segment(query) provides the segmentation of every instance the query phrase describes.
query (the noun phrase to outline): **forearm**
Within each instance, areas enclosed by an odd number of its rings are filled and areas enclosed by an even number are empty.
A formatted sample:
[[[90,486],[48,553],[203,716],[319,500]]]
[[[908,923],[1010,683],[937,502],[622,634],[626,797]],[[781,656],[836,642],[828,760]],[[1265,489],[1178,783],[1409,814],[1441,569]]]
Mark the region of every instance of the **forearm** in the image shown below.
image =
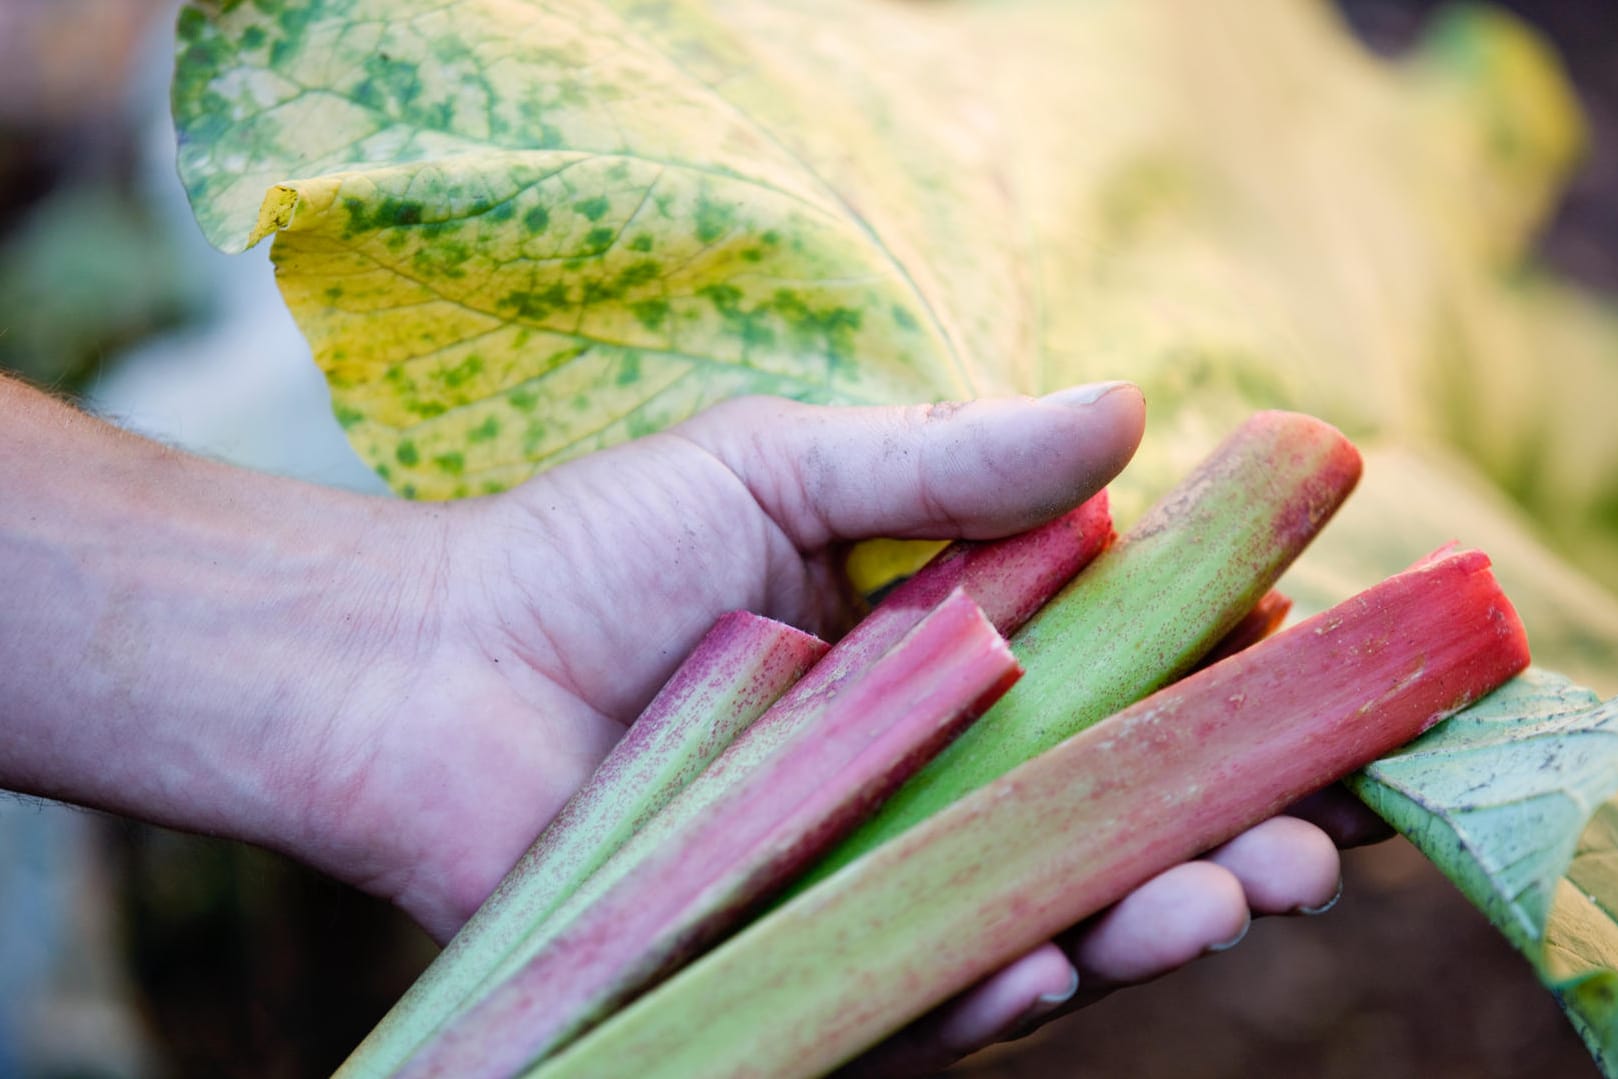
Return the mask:
[[[430,523],[400,504],[321,489],[191,457],[112,428],[12,382],[0,379],[0,637],[0,786],[123,812],[178,826],[283,846],[319,824],[302,818],[334,718],[345,707],[364,707],[363,677],[381,651],[418,632],[428,580],[406,571],[411,550],[421,552]]]

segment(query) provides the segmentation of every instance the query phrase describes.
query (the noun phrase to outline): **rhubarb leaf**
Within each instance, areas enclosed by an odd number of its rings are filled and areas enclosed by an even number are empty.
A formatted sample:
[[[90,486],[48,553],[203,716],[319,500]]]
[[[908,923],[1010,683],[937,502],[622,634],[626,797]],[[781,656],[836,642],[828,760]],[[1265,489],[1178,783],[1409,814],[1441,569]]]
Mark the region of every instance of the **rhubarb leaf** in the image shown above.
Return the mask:
[[[1382,440],[1427,462],[1444,442],[1466,453],[1462,482],[1411,491],[1392,469],[1368,473],[1362,499],[1396,487],[1378,527],[1412,541],[1388,558],[1349,554],[1323,566],[1334,590],[1297,596],[1307,611],[1368,585],[1457,533],[1426,533],[1406,519],[1470,513],[1479,470],[1531,508],[1544,529],[1610,586],[1618,579],[1618,430],[1599,411],[1618,396],[1618,315],[1556,283],[1519,272],[1525,250],[1578,154],[1581,120],[1553,61],[1533,36],[1504,16],[1467,8],[1444,18],[1408,60],[1373,63],[1321,4],[1263,0],[1233,21],[1217,5],[858,0],[199,0],[183,12],[174,96],[182,174],[205,232],[229,250],[272,235],[278,281],[331,384],[335,411],[360,453],[403,494],[440,498],[507,487],[547,464],[669,424],[724,396],[762,391],[816,401],[887,402],[1024,391],[1121,376],[1141,382],[1153,407],[1144,450],[1114,492],[1126,524],[1253,409],[1274,406],[1320,415],[1368,447]],[[1618,668],[1618,601],[1591,590],[1524,611],[1541,658],[1601,688]],[[1558,567],[1535,542],[1527,558],[1495,560],[1526,608],[1557,588]]]
[[[1608,1076],[1618,1064],[1618,844],[1618,698],[1601,704],[1595,694],[1557,675],[1535,670],[1528,672],[1402,750],[1375,763],[1350,782],[1357,793],[1441,868],[1534,965],[1544,983],[1554,991]]]
[[[896,97],[841,155],[858,150],[864,179],[838,177],[831,146],[806,146],[789,133],[813,130],[814,113],[873,107],[884,86],[865,85],[866,101],[829,105],[810,92],[838,47],[797,48],[822,22],[808,7],[738,5],[738,30],[697,4],[403,0],[273,1],[185,12],[175,94],[183,172],[205,231],[220,246],[238,249],[274,232],[278,280],[331,383],[337,414],[362,454],[405,494],[444,498],[506,487],[543,465],[662,427],[724,397],[760,391],[813,400],[883,401],[970,396],[1010,388],[1002,371],[964,365],[964,354],[1015,355],[1018,322],[988,316],[1017,275],[1006,213],[982,215],[959,181],[978,149],[959,143],[909,170],[880,148],[882,133],[932,109]],[[957,243],[982,250],[971,262],[953,257]]]

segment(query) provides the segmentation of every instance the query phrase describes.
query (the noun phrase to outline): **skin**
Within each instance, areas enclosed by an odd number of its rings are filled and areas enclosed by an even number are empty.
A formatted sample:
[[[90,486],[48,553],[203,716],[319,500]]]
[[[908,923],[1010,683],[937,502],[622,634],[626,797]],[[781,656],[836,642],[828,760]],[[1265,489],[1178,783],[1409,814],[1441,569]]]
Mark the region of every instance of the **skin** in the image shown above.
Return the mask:
[[[1127,463],[1143,432],[1144,401],[1127,383],[1077,388],[1047,397],[907,408],[832,409],[761,398],[726,402],[671,430],[561,466],[506,494],[452,504],[419,504],[338,492],[197,459],[113,428],[17,383],[0,379],[0,591],[13,598],[0,622],[0,786],[271,847],[399,905],[442,941],[467,918],[721,612],[744,607],[831,636],[852,619],[840,565],[848,543],[866,537],[991,538],[1024,529],[1086,499]],[[920,1074],[1128,984],[1150,979],[1243,936],[1252,917],[1325,906],[1339,889],[1338,842],[1366,838],[1366,816],[1328,798],[1151,881],[1113,909],[1002,971],[849,1067],[850,1075]]]

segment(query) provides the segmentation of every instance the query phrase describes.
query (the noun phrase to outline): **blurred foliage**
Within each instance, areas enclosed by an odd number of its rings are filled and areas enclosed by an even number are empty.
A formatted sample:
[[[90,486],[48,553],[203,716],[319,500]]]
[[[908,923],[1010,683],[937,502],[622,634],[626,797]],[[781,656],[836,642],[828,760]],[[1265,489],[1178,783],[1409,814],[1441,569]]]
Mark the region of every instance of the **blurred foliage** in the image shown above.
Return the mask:
[[[180,257],[174,235],[139,198],[104,178],[78,182],[48,194],[0,242],[0,367],[61,392],[76,393],[120,352],[154,334],[197,319],[207,310],[206,288]]]
[[[401,927],[400,919],[387,906],[277,857],[236,844],[128,825],[115,836],[111,853],[121,864],[122,908],[132,973],[141,984],[150,1022],[163,1034],[167,1070],[176,1075],[215,1076],[249,1073],[269,1079],[290,1079],[325,1074],[352,1048],[358,1026],[385,1011],[405,984],[436,950],[423,933]]]
[[[150,131],[145,118],[133,113],[130,93],[143,48],[169,5],[161,0],[10,0],[0,8],[0,367],[60,392],[75,393],[113,356],[150,335],[198,317],[206,308],[206,285],[186,266],[170,224],[156,213],[152,196],[137,180],[141,138]]]

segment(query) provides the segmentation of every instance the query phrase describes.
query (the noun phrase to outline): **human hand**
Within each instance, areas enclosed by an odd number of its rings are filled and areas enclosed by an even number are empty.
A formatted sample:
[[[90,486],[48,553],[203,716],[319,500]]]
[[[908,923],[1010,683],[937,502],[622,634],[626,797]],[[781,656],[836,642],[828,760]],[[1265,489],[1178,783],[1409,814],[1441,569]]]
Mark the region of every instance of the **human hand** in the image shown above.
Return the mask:
[[[1083,403],[987,401],[959,408],[854,410],[815,409],[764,399],[731,402],[672,431],[553,470],[508,495],[442,511],[449,514],[429,660],[375,741],[394,787],[378,791],[377,820],[396,820],[429,790],[440,798],[415,818],[443,823],[440,831],[408,830],[371,849],[390,852],[398,869],[366,879],[442,936],[458,925],[588,772],[718,614],[741,606],[831,635],[850,617],[839,565],[845,543],[869,536],[985,537],[1018,531],[1085,498],[1122,466],[1140,436],[1140,400],[1127,386]],[[1339,887],[1336,846],[1326,832],[1296,817],[1268,822],[1199,861],[1171,870],[1060,942],[1046,945],[903,1033],[853,1067],[850,1074],[911,1074],[943,1066],[957,1057],[1124,984],[1144,980],[1240,939],[1252,915],[1323,907]]]
[[[370,667],[355,674],[338,745],[324,755],[311,801],[334,809],[319,832],[339,855],[305,850],[304,855],[399,903],[440,938],[465,919],[593,768],[720,613],[742,607],[835,637],[853,616],[840,565],[847,543],[864,537],[987,537],[1023,530],[1089,497],[1122,468],[1140,437],[1143,404],[1132,386],[1077,391],[1078,401],[1011,399],[908,409],[827,409],[760,397],[725,403],[669,431],[558,467],[503,495],[434,507],[402,506],[438,519],[427,548],[398,555],[432,586],[398,621],[413,628],[366,649]]]
[[[1132,387],[1082,388],[1052,397],[906,409],[821,409],[761,398],[726,403],[672,430],[559,467],[507,494],[440,506],[360,497],[247,472],[175,452],[103,425],[0,378],[0,506],[0,587],[13,601],[0,625],[0,786],[274,847],[400,905],[442,940],[473,912],[719,614],[743,607],[832,636],[851,618],[839,568],[844,545],[869,536],[986,538],[1020,531],[1079,503],[1122,468],[1142,433],[1142,401]],[[1115,986],[1152,977],[1241,934],[1252,914],[1316,907],[1330,900],[1338,878],[1337,850],[1324,830],[1281,818],[1157,879],[1061,941],[1042,947],[898,1036],[856,1066],[867,1075],[928,1070]]]

